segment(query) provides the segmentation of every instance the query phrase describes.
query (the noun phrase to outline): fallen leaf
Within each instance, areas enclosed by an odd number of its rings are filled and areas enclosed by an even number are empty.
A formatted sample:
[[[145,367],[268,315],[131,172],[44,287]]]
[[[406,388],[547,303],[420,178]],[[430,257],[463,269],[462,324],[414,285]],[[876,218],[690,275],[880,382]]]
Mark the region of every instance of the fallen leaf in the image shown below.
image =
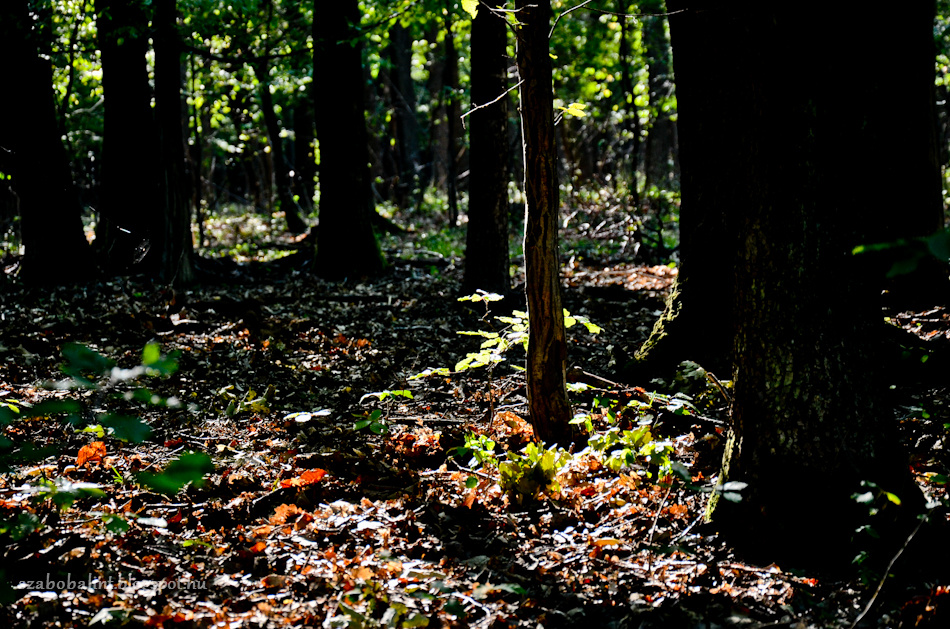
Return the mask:
[[[87,462],[95,461],[101,463],[104,456],[106,456],[106,448],[103,442],[96,441],[81,448],[77,457],[76,464],[79,468],[85,466]]]

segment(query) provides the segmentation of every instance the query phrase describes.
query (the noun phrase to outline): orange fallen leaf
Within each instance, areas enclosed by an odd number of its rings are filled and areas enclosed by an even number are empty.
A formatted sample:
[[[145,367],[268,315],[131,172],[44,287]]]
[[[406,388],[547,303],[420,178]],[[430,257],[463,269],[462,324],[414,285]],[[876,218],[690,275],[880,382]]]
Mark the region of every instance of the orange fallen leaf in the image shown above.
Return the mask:
[[[250,552],[255,553],[261,553],[266,549],[267,545],[264,541],[259,541],[250,548]]]
[[[282,480],[280,484],[281,488],[292,487],[298,487],[316,483],[320,481],[324,477],[327,472],[321,469],[313,469],[304,472],[296,478]]]
[[[103,442],[96,441],[81,448],[77,456],[76,465],[79,467],[85,466],[87,462],[96,461],[101,463],[104,456],[106,456],[106,448]]]

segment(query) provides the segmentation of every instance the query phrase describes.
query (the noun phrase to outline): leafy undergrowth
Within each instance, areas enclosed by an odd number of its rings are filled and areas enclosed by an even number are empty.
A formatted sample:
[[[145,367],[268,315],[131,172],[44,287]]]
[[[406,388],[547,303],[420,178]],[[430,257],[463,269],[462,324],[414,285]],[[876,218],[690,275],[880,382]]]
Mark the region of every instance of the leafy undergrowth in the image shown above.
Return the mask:
[[[698,368],[686,365],[676,383],[612,383],[612,367],[646,335],[675,272],[665,267],[575,265],[568,269],[566,307],[605,328],[594,336],[578,325],[570,329],[571,380],[578,424],[600,435],[594,448],[544,452],[532,444],[517,346],[496,367],[446,373],[483,341],[457,332],[490,329],[484,303],[459,302],[458,270],[448,262],[435,277],[414,264],[396,262],[390,274],[375,283],[327,284],[287,266],[231,267],[228,281],[179,292],[125,279],[45,292],[6,288],[0,323],[0,404],[21,409],[52,399],[78,402],[75,425],[53,415],[12,422],[4,432],[13,443],[49,448],[29,461],[14,461],[0,483],[5,531],[2,569],[15,601],[3,611],[8,626],[112,626],[573,627],[849,626],[870,599],[876,582],[844,581],[741,562],[702,523],[703,509],[717,470],[725,427],[724,394]],[[61,349],[79,342],[128,369],[142,362],[142,348],[156,342],[166,354],[177,353],[177,371],[75,390],[42,386],[63,379]],[[908,401],[900,415],[922,482],[948,470],[942,450],[948,394],[944,385]],[[919,583],[877,603],[868,626],[935,626],[950,607],[945,587]],[[215,466],[203,481],[164,495],[140,475],[167,470],[190,453],[205,453]],[[95,426],[104,412],[140,416],[152,432],[138,444]],[[950,329],[944,310],[922,314],[926,334]],[[510,317],[520,304],[499,302],[491,313]],[[146,386],[156,398],[121,394]],[[915,317],[907,312],[898,320],[911,327]],[[924,485],[937,499],[940,487]]]

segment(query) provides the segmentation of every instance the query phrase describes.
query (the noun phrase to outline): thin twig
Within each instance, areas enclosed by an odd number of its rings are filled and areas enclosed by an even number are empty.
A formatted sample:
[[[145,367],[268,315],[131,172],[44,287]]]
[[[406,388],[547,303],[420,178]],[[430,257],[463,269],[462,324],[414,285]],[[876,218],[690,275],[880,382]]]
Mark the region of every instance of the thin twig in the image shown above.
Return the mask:
[[[491,101],[474,107],[460,116],[460,120],[462,121],[464,128],[464,119],[475,111],[485,108],[499,101],[511,92],[521,86],[524,81],[523,79],[516,84]]]
[[[549,33],[548,39],[550,39],[557,25],[561,18],[589,4],[593,0],[585,0],[585,1],[571,8],[564,11],[558,15],[553,24]]]
[[[916,535],[925,521],[929,519],[929,515],[925,514],[920,517],[917,525],[907,538],[902,546],[890,561],[885,570],[871,598],[863,610],[854,621],[851,625],[849,629],[855,629],[858,625],[870,611],[877,599],[889,574],[891,569],[899,558],[907,548],[912,540]]]
[[[672,491],[674,482],[671,482],[658,508],[653,520],[648,538],[648,545],[652,546],[656,527],[664,506]],[[648,573],[652,573],[652,554],[650,554],[648,561]]]

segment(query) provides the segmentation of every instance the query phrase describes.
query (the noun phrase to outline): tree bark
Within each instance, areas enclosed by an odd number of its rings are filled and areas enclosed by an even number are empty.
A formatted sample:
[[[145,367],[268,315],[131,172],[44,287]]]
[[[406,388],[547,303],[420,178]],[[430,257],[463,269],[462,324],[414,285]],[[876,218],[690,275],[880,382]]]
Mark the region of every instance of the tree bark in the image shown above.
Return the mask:
[[[177,29],[177,0],[155,0],[155,35],[154,39],[155,61],[155,99],[161,163],[159,184],[161,207],[158,214],[159,224],[155,231],[158,277],[165,282],[177,285],[187,285],[195,281],[192,262],[193,248],[190,205],[185,174],[185,146],[182,113],[181,84],[181,59],[182,49]]]
[[[389,32],[389,54],[392,67],[390,74],[390,84],[394,109],[396,144],[397,181],[395,185],[397,204],[401,207],[407,207],[417,184],[419,161],[419,133],[416,106],[415,87],[412,77],[412,37],[408,28],[397,21]]]
[[[321,157],[319,170],[320,206],[317,234],[316,272],[327,279],[340,279],[376,275],[383,270],[385,263],[371,225],[375,207],[369,177],[367,134],[363,101],[361,39],[354,26],[359,24],[360,14],[357,0],[341,0],[337,2],[314,1],[314,85],[316,128]]]
[[[479,289],[505,294],[510,288],[508,226],[508,122],[507,99],[503,97],[507,88],[507,29],[505,20],[483,7],[472,23],[471,97],[473,106],[482,106],[498,98],[495,103],[473,112],[469,117],[471,162],[470,186],[464,281],[467,291]],[[490,6],[501,6],[497,1]]]
[[[0,98],[0,149],[4,154],[4,164],[12,166],[13,184],[21,218],[20,230],[25,251],[20,274],[25,283],[35,285],[68,284],[90,276],[90,252],[83,234],[80,205],[72,187],[66,155],[57,130],[55,97],[52,88],[52,69],[48,60],[39,57],[32,33],[29,4],[26,0],[11,0],[0,4],[0,58],[7,60],[8,84],[17,88],[16,98]]]
[[[113,271],[124,272],[133,269],[150,274],[158,269],[151,250],[159,227],[158,178],[157,140],[146,64],[148,15],[143,1],[96,0],[96,20],[102,64],[104,101],[104,135],[102,153],[102,178],[99,213],[95,245]]]
[[[558,246],[558,194],[555,134],[553,120],[553,87],[548,35],[551,25],[551,8],[549,0],[517,0],[516,8],[520,25],[517,30],[517,61],[521,81],[521,111],[524,155],[526,208],[524,249],[525,255],[526,291],[530,328],[527,362],[527,389],[530,420],[537,436],[545,442],[564,444],[572,439],[571,408],[566,391],[566,340],[560,290]]]
[[[855,555],[849,541],[867,513],[850,498],[866,480],[900,496],[904,507],[884,509],[902,514],[880,522],[894,525],[923,504],[892,431],[891,419],[879,396],[886,388],[878,377],[881,278],[865,261],[851,254],[852,248],[873,235],[893,210],[891,203],[902,189],[917,211],[931,212],[934,161],[918,173],[909,173],[915,193],[887,177],[887,163],[895,144],[887,139],[889,120],[875,102],[889,92],[898,57],[873,45],[883,27],[856,2],[822,8],[822,20],[813,19],[819,4],[772,6],[728,1],[671,16],[678,94],[683,172],[683,220],[701,205],[704,216],[719,215],[713,237],[734,232],[737,237],[716,245],[736,253],[730,264],[722,265],[722,254],[688,259],[716,269],[719,286],[732,285],[734,331],[735,387],[732,414],[733,427],[720,480],[748,483],[738,503],[717,499],[709,507],[714,523],[741,549],[762,561],[779,561],[805,567],[846,566]],[[908,42],[926,42],[931,36],[923,4],[888,21],[887,34]],[[927,102],[926,71],[913,70],[922,83],[902,103],[908,114],[925,116],[932,106]],[[906,146],[910,155],[928,155],[932,141],[923,130]],[[850,55],[853,50],[877,51],[857,69]],[[703,334],[729,336],[727,329],[706,326]],[[728,95],[708,91],[712,84],[728,85]],[[933,70],[933,60],[921,55],[915,61]],[[681,286],[695,297],[699,283]],[[728,112],[713,102],[728,102]],[[804,39],[814,46],[795,45]]]

